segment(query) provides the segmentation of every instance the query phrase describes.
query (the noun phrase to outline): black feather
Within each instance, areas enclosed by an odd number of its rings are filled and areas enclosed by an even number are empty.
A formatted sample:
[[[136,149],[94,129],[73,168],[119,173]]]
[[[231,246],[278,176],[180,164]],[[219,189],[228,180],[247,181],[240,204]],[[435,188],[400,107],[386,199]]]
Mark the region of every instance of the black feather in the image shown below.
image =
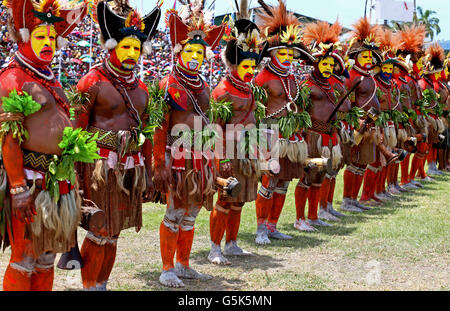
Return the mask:
[[[264,10],[269,16],[273,16],[273,15],[269,6],[262,0],[258,0],[258,2]]]

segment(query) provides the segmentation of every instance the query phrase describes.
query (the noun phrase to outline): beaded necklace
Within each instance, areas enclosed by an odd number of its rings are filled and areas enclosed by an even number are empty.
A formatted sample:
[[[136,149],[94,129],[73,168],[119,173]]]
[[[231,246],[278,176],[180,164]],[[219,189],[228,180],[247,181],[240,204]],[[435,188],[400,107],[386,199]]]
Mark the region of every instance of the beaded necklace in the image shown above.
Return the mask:
[[[65,99],[60,96],[49,84],[49,82],[54,82],[56,81],[51,81],[43,77],[36,72],[25,65],[21,63],[20,58],[19,60],[16,56],[13,61],[9,63],[7,67],[6,67],[0,71],[0,75],[5,71],[10,69],[17,68],[22,70],[28,75],[35,80],[49,92],[53,97],[55,101],[64,111],[70,117],[70,106]]]
[[[336,104],[336,99],[334,93],[335,92],[330,92],[331,90],[331,85],[327,80],[327,83],[325,83],[315,78],[314,75],[309,76],[311,77],[310,81],[320,89],[324,93],[325,93],[329,101],[334,105]],[[333,96],[330,95],[333,94]]]

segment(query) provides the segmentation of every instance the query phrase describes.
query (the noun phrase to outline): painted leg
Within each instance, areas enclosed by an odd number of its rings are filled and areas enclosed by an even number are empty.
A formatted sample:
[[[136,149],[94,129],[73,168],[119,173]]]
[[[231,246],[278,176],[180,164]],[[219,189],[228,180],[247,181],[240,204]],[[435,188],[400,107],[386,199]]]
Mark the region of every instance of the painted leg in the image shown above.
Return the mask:
[[[105,247],[104,257],[102,267],[99,274],[97,282],[97,286],[98,290],[102,291],[106,291],[106,286],[113,268],[115,261],[117,250],[117,238],[113,238],[104,245]]]
[[[51,291],[53,286],[54,276],[54,269],[53,267],[49,269],[43,269],[35,268],[35,270],[32,274],[31,279],[31,283],[30,290],[33,291]]]
[[[256,244],[263,245],[271,243],[271,242],[268,236],[267,223],[270,211],[273,205],[273,191],[275,187],[276,180],[268,178],[265,174],[262,178],[262,184],[258,192],[257,198],[255,202],[256,207],[257,225],[257,230],[255,240]]]
[[[331,183],[331,179],[329,178],[325,178],[322,183],[320,188],[319,201],[319,208],[318,217],[321,219],[332,221],[338,221],[339,219],[328,212],[328,201]]]
[[[97,281],[101,271],[105,255],[105,246],[96,243],[87,237],[84,240],[80,251],[84,264],[83,268],[81,268],[81,272],[83,287],[86,290],[97,290]]]
[[[346,215],[337,211],[333,208],[334,192],[335,192],[336,178],[331,178],[330,181],[330,188],[327,203],[327,211],[332,215],[336,217],[343,217]]]
[[[308,198],[309,192],[310,187],[304,184],[303,182],[299,181],[295,189],[295,195],[296,217],[297,219],[294,224],[294,228],[295,228],[301,231],[316,231],[318,230],[308,224],[305,219],[305,212],[306,202]]]
[[[333,226],[323,221],[318,218],[318,210],[320,191],[320,186],[312,185],[310,188],[308,198],[308,221],[307,221],[309,225],[326,226]]]
[[[32,272],[17,268],[12,267],[10,262],[8,266],[4,275],[3,284],[3,291],[31,291],[31,278]]]
[[[237,245],[237,238],[239,230],[242,210],[243,202],[242,205],[232,205],[229,216],[227,224],[226,235],[226,244],[223,252],[227,255],[233,255],[237,256],[242,255],[249,255],[250,253],[244,250]]]
[[[176,255],[176,260],[175,271],[176,275],[180,278],[193,279],[204,280],[208,280],[212,278],[211,276],[197,272],[197,271],[190,267],[189,262],[194,236],[194,227],[195,221],[200,210],[202,206],[190,206],[183,217],[180,224],[180,228],[177,242]]]
[[[221,265],[228,265],[232,263],[226,258],[223,255],[220,244],[225,232],[230,212],[228,203],[218,201],[210,214],[210,229],[211,245],[211,249],[209,254],[208,259],[211,263]]]
[[[273,194],[273,205],[271,210],[269,216],[267,224],[268,232],[268,237],[271,238],[283,240],[287,240],[292,239],[292,236],[287,235],[280,232],[277,228],[277,223],[284,205],[289,184],[289,182],[280,182]]]

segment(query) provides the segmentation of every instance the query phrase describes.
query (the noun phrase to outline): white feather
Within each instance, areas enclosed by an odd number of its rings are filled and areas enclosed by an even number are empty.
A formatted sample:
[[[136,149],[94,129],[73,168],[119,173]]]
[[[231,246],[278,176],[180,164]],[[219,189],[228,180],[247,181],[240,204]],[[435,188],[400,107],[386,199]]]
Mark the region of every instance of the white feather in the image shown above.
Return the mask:
[[[57,47],[58,49],[62,49],[66,47],[68,44],[68,39],[67,41],[64,37],[58,36],[57,39]]]

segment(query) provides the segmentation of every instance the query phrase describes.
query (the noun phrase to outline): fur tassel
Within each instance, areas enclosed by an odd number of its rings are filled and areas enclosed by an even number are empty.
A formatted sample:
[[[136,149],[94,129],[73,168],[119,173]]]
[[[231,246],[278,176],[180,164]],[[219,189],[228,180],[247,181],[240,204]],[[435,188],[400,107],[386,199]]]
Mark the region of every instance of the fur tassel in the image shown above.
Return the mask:
[[[118,43],[115,39],[111,38],[109,39],[105,42],[104,46],[107,50],[111,50],[115,48],[118,44]]]
[[[144,41],[143,48],[143,54],[144,56],[149,55],[152,53],[153,47],[151,41],[146,41],[145,43]]]
[[[398,132],[398,138],[399,142],[403,143],[407,140],[408,136],[406,130],[404,129],[399,129]]]
[[[427,116],[427,120],[429,124],[431,124],[434,130],[437,131],[437,124],[435,119],[430,116]]]
[[[215,54],[214,53],[210,47],[207,47],[206,50],[206,56],[207,60],[209,60],[213,59]]]
[[[29,42],[30,38],[30,33],[29,29],[25,28],[21,28],[19,31],[21,38],[21,40],[25,43]]]
[[[441,134],[445,131],[445,126],[442,120],[440,119],[436,119],[437,131],[440,135]]]
[[[341,162],[343,157],[341,149],[339,144],[335,145],[337,146],[333,146],[332,151],[332,164],[333,170],[337,170]]]
[[[297,163],[303,163],[306,159],[308,156],[308,146],[306,142],[304,141],[298,143],[298,152]]]
[[[177,43],[174,48],[173,51],[173,52],[175,55],[182,51],[183,48],[181,44]]]
[[[62,49],[66,47],[68,44],[68,40],[63,37],[59,36],[57,38],[57,47],[58,49]]]

